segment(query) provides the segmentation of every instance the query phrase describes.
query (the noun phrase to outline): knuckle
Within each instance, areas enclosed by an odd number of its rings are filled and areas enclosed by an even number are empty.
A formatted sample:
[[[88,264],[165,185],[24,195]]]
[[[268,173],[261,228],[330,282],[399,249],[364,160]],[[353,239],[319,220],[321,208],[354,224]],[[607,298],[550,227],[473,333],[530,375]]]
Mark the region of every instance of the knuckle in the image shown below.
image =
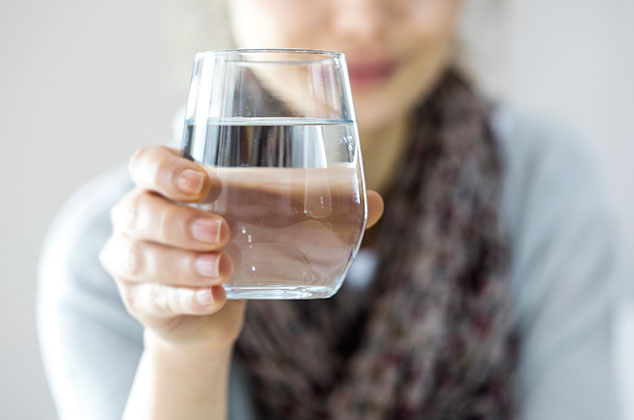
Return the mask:
[[[155,185],[159,185],[163,187],[171,188],[171,186],[175,184],[177,174],[180,170],[179,166],[175,164],[174,160],[166,157],[161,157],[163,158],[158,159],[153,162],[154,167],[153,175],[153,181]]]
[[[139,242],[125,238],[122,249],[120,265],[121,265],[121,271],[131,278],[138,277],[143,271],[144,267],[144,258],[143,247]]]
[[[135,291],[133,287],[126,285],[120,285],[119,289],[121,298],[124,306],[129,314],[136,317],[139,313],[138,310],[138,306]]]
[[[129,164],[129,169],[130,173],[134,176],[138,170],[143,164],[147,159],[151,153],[152,148],[147,146],[139,149],[134,152],[130,159]]]
[[[169,288],[161,286],[157,284],[152,284],[149,288],[148,295],[149,301],[153,312],[163,313],[168,311],[170,309],[168,303],[167,295],[169,294]]]
[[[157,229],[159,237],[162,240],[167,242],[171,236],[171,227],[174,222],[174,210],[170,207],[163,207],[158,217]]]
[[[176,313],[183,313],[183,294],[181,290],[170,288],[167,294],[166,304],[169,308],[171,312]]]
[[[130,174],[135,182],[143,187],[153,189],[160,189],[166,182],[170,182],[174,175],[176,166],[172,164],[173,160],[167,148],[163,146],[150,146],[138,149],[133,155],[130,160],[129,167]]]
[[[161,210],[158,219],[158,233],[161,239],[166,242],[172,241],[179,236],[181,236],[186,226],[187,220],[187,209],[179,206],[164,206]]]
[[[120,248],[119,244],[121,239],[120,235],[115,233],[108,239],[103,247],[99,253],[98,257],[100,262],[102,266],[112,277],[116,278],[120,274],[119,265],[119,252]]]
[[[167,286],[164,289],[164,291],[161,303],[164,312],[174,315],[187,313],[186,308],[184,300],[184,296],[188,294],[190,291],[175,287]]]
[[[110,212],[111,221],[114,229],[119,230],[128,231],[132,230],[135,225],[140,205],[140,195],[136,192],[131,192],[116,204],[112,208]]]
[[[183,273],[188,277],[197,277],[196,262],[198,254],[190,253],[188,252],[179,257],[177,264],[179,273]]]

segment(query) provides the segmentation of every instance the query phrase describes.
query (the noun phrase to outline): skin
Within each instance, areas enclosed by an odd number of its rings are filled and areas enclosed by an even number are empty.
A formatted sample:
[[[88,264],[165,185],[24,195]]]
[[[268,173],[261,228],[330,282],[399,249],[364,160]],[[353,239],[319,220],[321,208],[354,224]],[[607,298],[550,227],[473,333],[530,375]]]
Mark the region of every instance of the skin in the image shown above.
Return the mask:
[[[408,119],[411,109],[427,95],[452,58],[454,47],[456,25],[462,5],[462,0],[322,0],[318,1],[296,0],[233,0],[229,5],[232,33],[236,46],[254,48],[276,47],[285,48],[305,48],[331,50],[345,53],[350,70],[351,84],[360,134],[368,188],[385,193],[392,179],[391,175],[401,156],[408,137]],[[388,77],[372,81],[355,80],[354,70],[386,62],[394,63],[394,69]]]
[[[124,419],[225,419],[229,365],[234,344],[242,328],[245,306],[244,301],[227,301],[222,284],[232,275],[233,263],[221,250],[229,238],[229,227],[222,217],[176,203],[196,203],[208,195],[212,184],[203,168],[179,156],[179,152],[159,145],[138,150],[130,159],[130,174],[136,187],[112,208],[113,234],[100,254],[101,263],[115,279],[126,308],[145,327],[144,350],[124,415]],[[383,192],[389,188],[393,171],[402,153],[408,133],[408,116],[413,106],[428,93],[449,62],[454,31],[461,0],[330,0],[316,1],[292,0],[236,0],[230,4],[232,33],[238,47],[294,47],[338,50],[346,53],[350,67],[352,86],[359,125],[368,187]],[[369,227],[378,222],[383,210],[383,201],[377,192],[368,190]]]

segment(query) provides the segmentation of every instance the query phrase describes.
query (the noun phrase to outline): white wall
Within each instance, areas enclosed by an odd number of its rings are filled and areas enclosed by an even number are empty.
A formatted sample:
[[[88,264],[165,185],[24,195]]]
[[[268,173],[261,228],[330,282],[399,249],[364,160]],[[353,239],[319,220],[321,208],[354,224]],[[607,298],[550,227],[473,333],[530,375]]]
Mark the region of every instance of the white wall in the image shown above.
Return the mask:
[[[569,125],[585,137],[599,154],[611,183],[619,192],[613,196],[620,211],[631,205],[624,188],[627,184],[632,189],[629,152],[633,151],[632,140],[634,101],[634,47],[634,2],[627,0],[596,1],[592,0],[513,0],[510,28],[510,56],[506,90],[510,99],[526,108],[557,119]]]
[[[0,266],[4,275],[0,297],[0,418],[52,420],[55,416],[39,362],[34,323],[35,266],[40,242],[51,217],[71,191],[101,171],[125,161],[130,153],[139,146],[168,139],[172,113],[183,100],[187,84],[190,53],[178,54],[178,63],[171,62],[169,34],[192,31],[184,22],[173,23],[174,2],[155,2],[151,0],[96,2],[76,0],[39,1],[1,0],[0,5],[0,138],[3,153],[0,168],[0,186],[3,199],[0,209]],[[632,190],[630,164],[634,101],[634,51],[630,40],[634,39],[634,3],[629,0],[592,1],[588,0],[517,0],[510,2],[511,16],[503,44],[509,58],[498,81],[501,93],[521,108],[558,119],[579,131],[595,149],[604,166],[617,211],[624,218],[634,211],[627,198]],[[618,324],[625,343],[631,343],[634,310],[624,310],[623,322]],[[199,40],[195,49],[215,47],[216,43]],[[634,349],[620,347],[618,356],[627,359]]]
[[[634,3],[630,0],[597,1],[593,0],[513,0],[510,7],[512,16],[508,29],[508,48],[509,58],[502,90],[509,101],[528,111],[549,116],[572,127],[590,145],[602,167],[608,194],[612,201],[615,216],[620,221],[623,259],[634,262],[634,172],[632,165],[634,150]],[[634,420],[634,281],[631,269],[621,276],[631,292],[623,296],[621,307],[617,308],[614,328],[615,338],[615,360],[621,386],[623,410],[627,419]]]
[[[1,143],[0,184],[2,203],[0,207],[0,266],[2,270],[0,304],[0,418],[14,420],[44,420],[56,418],[41,368],[35,334],[34,298],[36,278],[36,262],[41,239],[50,220],[67,196],[82,183],[108,168],[125,161],[127,156],[141,144],[164,141],[169,135],[170,118],[177,104],[167,95],[166,82],[169,59],[164,55],[160,16],[155,2],[151,0],[126,1],[122,0],[102,1],[62,0],[44,1],[1,0],[0,5],[0,139]]]

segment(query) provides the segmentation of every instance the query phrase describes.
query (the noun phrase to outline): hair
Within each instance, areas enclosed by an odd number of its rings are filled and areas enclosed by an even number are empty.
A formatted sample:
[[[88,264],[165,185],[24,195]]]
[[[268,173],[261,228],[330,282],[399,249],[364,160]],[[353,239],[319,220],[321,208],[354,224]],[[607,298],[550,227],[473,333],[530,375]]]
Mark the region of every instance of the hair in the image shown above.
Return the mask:
[[[508,82],[504,77],[506,73],[504,66],[508,39],[504,34],[509,23],[507,17],[507,3],[502,0],[465,0],[463,12],[457,30],[457,47],[454,60],[457,67],[470,78],[490,97],[500,97]],[[201,51],[229,48],[233,47],[228,20],[226,0],[172,0],[165,3],[163,14],[163,25],[167,28],[168,48],[172,65],[171,72],[172,87],[179,98],[186,94],[194,54]]]

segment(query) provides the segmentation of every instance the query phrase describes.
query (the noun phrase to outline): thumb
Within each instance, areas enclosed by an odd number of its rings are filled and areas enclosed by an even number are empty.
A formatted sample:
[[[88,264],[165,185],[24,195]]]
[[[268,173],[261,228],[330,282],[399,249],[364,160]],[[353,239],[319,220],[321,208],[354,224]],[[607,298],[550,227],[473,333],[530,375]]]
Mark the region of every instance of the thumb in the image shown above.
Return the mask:
[[[367,197],[368,217],[367,222],[366,229],[368,229],[375,225],[378,222],[382,215],[384,210],[384,204],[383,199],[379,193],[375,191],[371,190],[367,190]]]

